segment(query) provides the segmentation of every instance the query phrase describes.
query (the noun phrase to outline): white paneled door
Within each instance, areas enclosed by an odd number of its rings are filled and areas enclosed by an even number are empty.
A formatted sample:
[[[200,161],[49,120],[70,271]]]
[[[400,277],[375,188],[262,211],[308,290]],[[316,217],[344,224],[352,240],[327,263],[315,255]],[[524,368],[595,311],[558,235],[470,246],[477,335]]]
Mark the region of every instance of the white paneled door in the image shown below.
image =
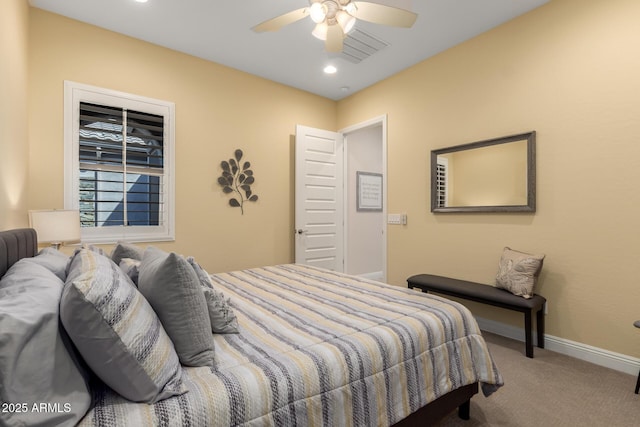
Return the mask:
[[[343,134],[297,125],[296,130],[296,139],[295,150],[296,154],[295,189],[295,263],[312,265],[340,272],[344,270],[344,236],[343,163]]]

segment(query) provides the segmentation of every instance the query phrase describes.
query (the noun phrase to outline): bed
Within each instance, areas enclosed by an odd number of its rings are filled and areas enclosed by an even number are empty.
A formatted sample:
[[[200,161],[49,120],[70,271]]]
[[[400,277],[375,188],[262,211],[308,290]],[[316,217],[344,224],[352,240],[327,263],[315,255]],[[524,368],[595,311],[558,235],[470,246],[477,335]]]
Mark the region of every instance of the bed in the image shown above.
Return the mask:
[[[105,384],[107,376],[96,374],[98,367],[92,369],[89,356],[78,349],[82,346],[74,339],[86,322],[60,323],[58,338],[71,357],[64,376],[50,381],[51,387],[64,387],[62,393],[31,396],[31,401],[11,401],[0,386],[5,411],[0,414],[0,425],[19,425],[20,420],[35,424],[50,417],[62,425],[99,426],[129,426],[152,425],[183,426],[273,425],[282,426],[391,426],[429,425],[459,407],[461,417],[469,417],[469,399],[481,389],[487,397],[504,383],[474,319],[462,305],[443,298],[340,273],[302,265],[286,264],[208,275],[210,282],[228,301],[237,320],[238,333],[212,334],[216,361],[213,366],[179,367],[180,391],[151,403],[132,401]],[[25,258],[39,258],[35,233],[31,228],[0,232],[0,275]],[[3,286],[0,280],[0,329],[2,325],[2,297],[11,296]],[[61,299],[72,278],[67,266],[67,279],[60,289]],[[88,253],[97,261],[109,255]],[[77,384],[77,390],[69,391],[70,384]],[[60,375],[60,368],[48,375]]]

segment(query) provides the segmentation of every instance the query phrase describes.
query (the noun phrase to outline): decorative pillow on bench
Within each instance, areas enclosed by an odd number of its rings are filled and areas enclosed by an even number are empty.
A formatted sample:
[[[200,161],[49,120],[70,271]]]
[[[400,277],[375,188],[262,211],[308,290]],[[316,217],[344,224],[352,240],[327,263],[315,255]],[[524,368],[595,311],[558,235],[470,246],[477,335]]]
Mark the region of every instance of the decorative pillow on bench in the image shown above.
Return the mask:
[[[513,250],[508,247],[505,247],[499,263],[499,269],[496,278],[496,287],[505,289],[514,294],[528,299],[532,297],[535,284],[542,267],[545,256],[544,254],[535,255]]]

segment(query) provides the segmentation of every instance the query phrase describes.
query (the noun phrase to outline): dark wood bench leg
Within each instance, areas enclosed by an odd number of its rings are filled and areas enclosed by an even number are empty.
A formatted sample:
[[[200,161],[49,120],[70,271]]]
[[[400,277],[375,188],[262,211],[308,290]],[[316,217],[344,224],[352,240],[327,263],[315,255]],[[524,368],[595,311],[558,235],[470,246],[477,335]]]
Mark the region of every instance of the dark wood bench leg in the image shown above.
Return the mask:
[[[468,400],[458,407],[458,414],[459,418],[465,420],[469,420],[470,418],[470,400]]]
[[[532,330],[532,310],[530,310],[525,312],[525,335],[526,353],[526,357],[533,358],[533,353]]]
[[[544,308],[544,304],[537,313],[537,317],[536,321],[537,325],[537,343],[538,347],[544,349],[544,341],[545,327]]]

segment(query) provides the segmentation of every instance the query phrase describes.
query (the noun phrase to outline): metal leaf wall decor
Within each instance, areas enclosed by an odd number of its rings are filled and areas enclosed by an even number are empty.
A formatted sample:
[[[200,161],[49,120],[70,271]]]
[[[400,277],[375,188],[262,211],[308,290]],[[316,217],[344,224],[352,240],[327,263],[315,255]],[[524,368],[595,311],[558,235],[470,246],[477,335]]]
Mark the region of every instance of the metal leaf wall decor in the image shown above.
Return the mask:
[[[252,193],[251,186],[255,181],[250,162],[246,161],[242,164],[241,161],[243,154],[242,150],[238,149],[234,151],[234,158],[221,162],[222,174],[218,179],[218,184],[222,186],[222,190],[225,194],[229,194],[233,193],[233,197],[229,200],[229,205],[233,207],[239,207],[242,215],[244,212],[244,202],[249,201],[254,202],[258,200],[258,196]]]

